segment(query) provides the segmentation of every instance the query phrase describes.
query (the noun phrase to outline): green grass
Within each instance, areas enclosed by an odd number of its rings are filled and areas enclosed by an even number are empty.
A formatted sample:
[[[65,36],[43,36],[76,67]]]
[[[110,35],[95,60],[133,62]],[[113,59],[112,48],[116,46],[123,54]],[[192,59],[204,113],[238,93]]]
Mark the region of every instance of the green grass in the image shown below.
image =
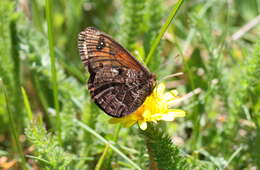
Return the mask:
[[[5,157],[7,162],[14,161],[13,169],[29,169],[33,167],[44,169],[145,169],[156,166],[162,169],[256,169],[260,169],[260,102],[259,98],[260,90],[260,26],[259,21],[243,34],[243,28],[260,15],[260,3],[256,0],[247,1],[201,0],[186,1],[160,0],[147,1],[143,0],[105,1],[84,0],[72,1],[47,1],[34,0],[23,3],[7,0],[0,3],[0,158]],[[107,123],[110,117],[103,113],[91,100],[86,85],[88,76],[80,60],[77,47],[77,34],[87,26],[93,26],[111,35],[157,75],[158,81],[171,74],[183,72],[182,76],[164,80],[168,89],[177,89],[181,96],[200,88],[202,92],[191,96],[177,107],[186,111],[187,116],[171,122],[161,122],[152,126],[145,132],[141,132],[137,125],[127,128]]]
[[[56,128],[60,144],[62,144],[61,129],[61,121],[60,108],[58,98],[58,87],[57,78],[56,63],[56,59],[54,51],[54,42],[53,23],[53,14],[52,3],[48,0],[45,1],[46,7],[46,14],[48,29],[49,50],[51,65],[51,73],[53,93],[53,97],[55,109],[56,119]]]
[[[6,109],[8,118],[9,126],[9,131],[11,135],[11,142],[15,144],[13,144],[14,148],[14,152],[18,154],[18,160],[22,163],[20,164],[23,169],[26,169],[25,158],[23,152],[22,147],[19,141],[18,130],[18,128],[15,122],[14,115],[11,110],[10,107],[8,98],[5,86],[3,84],[2,87],[2,93],[4,93],[5,101],[6,105]]]

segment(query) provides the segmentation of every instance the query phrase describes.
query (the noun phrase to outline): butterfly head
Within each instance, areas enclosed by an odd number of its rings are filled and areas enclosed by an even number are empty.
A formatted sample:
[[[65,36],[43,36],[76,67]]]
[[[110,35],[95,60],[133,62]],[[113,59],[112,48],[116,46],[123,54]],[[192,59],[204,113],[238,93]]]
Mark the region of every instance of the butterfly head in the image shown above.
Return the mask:
[[[155,87],[156,85],[156,75],[153,73],[151,73],[149,79],[149,86],[152,87],[152,91]]]

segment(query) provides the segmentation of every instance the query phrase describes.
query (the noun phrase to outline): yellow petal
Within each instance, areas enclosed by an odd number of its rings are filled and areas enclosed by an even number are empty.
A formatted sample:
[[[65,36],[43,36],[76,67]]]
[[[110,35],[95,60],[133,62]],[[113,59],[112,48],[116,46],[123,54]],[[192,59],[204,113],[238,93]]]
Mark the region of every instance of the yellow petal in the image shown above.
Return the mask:
[[[175,99],[176,96],[169,92],[168,92],[164,93],[165,94],[161,97],[165,100],[168,101]]]
[[[144,121],[140,121],[139,119],[138,124],[140,128],[140,129],[145,130],[147,129],[147,123]]]
[[[178,109],[169,109],[169,114],[173,114],[175,118],[176,117],[184,117],[185,115],[185,111]]]
[[[168,100],[167,103],[169,106],[170,108],[170,106],[175,104],[181,101],[178,100],[182,97],[175,96],[172,100]]]
[[[178,91],[176,90],[171,90],[170,93],[174,96],[178,96]]]
[[[151,115],[151,114],[150,110],[145,110],[143,114],[144,119],[145,118],[149,118]]]
[[[155,90],[155,91],[158,96],[162,96],[165,90],[165,88],[166,88],[164,83],[160,83]]]
[[[162,118],[163,114],[159,113],[155,114],[154,113],[151,117],[152,120],[160,120]]]
[[[162,116],[161,120],[168,121],[173,121],[174,119],[174,115],[172,114],[166,114]]]
[[[153,123],[157,123],[157,120],[152,120]]]
[[[180,97],[176,96],[178,95],[178,92],[176,90],[172,90],[172,91],[164,93],[163,98],[166,102],[167,100],[167,103],[171,103],[172,102],[176,99]]]

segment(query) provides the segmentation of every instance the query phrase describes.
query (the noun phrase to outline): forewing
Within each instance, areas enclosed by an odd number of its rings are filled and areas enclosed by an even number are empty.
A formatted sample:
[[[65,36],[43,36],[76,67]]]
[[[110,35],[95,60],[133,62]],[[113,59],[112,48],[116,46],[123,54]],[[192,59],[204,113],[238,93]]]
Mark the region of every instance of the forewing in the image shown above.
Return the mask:
[[[86,66],[91,70],[88,71],[93,71],[101,65],[104,66],[121,66],[144,72],[147,74],[149,74],[148,70],[144,67],[126,50],[119,44],[110,37],[104,33],[92,27],[89,27],[83,31],[79,34],[78,45],[80,53],[81,59]]]

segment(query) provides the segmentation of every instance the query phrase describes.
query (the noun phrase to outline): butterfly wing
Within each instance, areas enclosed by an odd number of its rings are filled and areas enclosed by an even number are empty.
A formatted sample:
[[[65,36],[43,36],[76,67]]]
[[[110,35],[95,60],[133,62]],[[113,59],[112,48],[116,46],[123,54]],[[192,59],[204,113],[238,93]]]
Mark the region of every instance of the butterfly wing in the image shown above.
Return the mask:
[[[88,86],[92,98],[99,107],[108,114],[114,117],[121,117],[129,114],[133,112],[143,103],[147,96],[151,94],[154,85],[155,77],[144,67],[126,50],[119,44],[110,37],[94,28],[88,27],[87,29],[79,34],[78,43],[81,59],[84,64],[90,73],[90,77],[88,82]]]

